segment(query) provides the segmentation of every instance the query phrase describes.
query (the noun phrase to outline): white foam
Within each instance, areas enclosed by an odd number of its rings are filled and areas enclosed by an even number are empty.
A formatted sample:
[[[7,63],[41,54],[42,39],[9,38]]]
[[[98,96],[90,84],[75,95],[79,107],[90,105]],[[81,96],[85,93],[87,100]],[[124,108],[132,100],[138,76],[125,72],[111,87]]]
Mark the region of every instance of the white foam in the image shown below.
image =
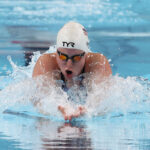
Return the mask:
[[[1,112],[6,109],[11,107],[17,104],[23,105],[32,103],[36,105],[38,111],[46,115],[51,116],[61,117],[61,115],[57,108],[60,105],[64,106],[68,108],[68,113],[72,113],[78,105],[83,105],[87,110],[86,115],[90,117],[100,115],[105,115],[111,114],[115,112],[120,112],[125,114],[131,111],[140,111],[144,112],[150,108],[150,101],[149,82],[147,79],[145,82],[144,78],[132,77],[123,78],[117,75],[111,77],[107,80],[101,83],[96,85],[93,80],[89,83],[85,83],[87,87],[91,84],[92,90],[86,90],[88,95],[86,98],[86,91],[83,90],[85,89],[79,90],[76,86],[69,90],[68,95],[60,87],[54,86],[49,82],[45,82],[45,77],[39,77],[36,79],[32,79],[32,71],[37,59],[42,55],[38,52],[35,53],[29,66],[23,67],[18,66],[12,61],[10,57],[8,57],[14,71],[9,75],[13,80],[13,82],[0,91],[0,104],[1,102],[0,108]],[[51,48],[45,53],[53,52],[55,48]],[[69,94],[72,96],[72,101],[68,100]],[[42,85],[46,84],[46,86]]]

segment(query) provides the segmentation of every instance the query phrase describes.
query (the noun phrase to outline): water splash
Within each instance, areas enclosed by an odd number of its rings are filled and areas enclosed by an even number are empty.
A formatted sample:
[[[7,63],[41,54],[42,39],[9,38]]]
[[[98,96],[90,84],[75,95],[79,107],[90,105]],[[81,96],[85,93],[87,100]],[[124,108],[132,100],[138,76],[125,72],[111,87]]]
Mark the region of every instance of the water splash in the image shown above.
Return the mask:
[[[107,80],[99,84],[95,84],[95,81],[90,81],[89,83],[85,83],[86,87],[91,86],[91,89],[87,88],[78,90],[78,87],[74,87],[66,92],[62,90],[61,85],[57,86],[52,84],[47,78],[43,76],[38,76],[40,77],[32,79],[32,72],[35,64],[37,60],[41,55],[38,51],[33,56],[30,64],[26,67],[21,67],[16,65],[11,59],[11,57],[7,57],[14,71],[8,76],[13,79],[12,83],[4,88],[4,89],[0,91],[0,102],[1,100],[0,111],[2,112],[7,109],[13,107],[17,105],[34,105],[37,111],[45,115],[52,116],[56,116],[58,119],[61,115],[57,108],[61,105],[68,108],[68,113],[72,113],[79,105],[83,105],[87,111],[86,116],[90,117],[95,116],[102,116],[106,115],[107,116],[111,116],[121,114],[125,115],[131,112],[144,112],[148,113],[150,106],[150,91],[149,93],[150,84],[149,80],[145,80],[145,78],[139,77],[130,77],[124,78],[117,75],[111,77]],[[56,47],[51,47],[46,53],[54,52]]]
[[[124,115],[130,112],[135,111],[133,112],[141,111],[145,111],[146,109],[145,104],[149,110],[150,106],[150,102],[149,81],[144,81],[144,78],[135,77],[131,77],[123,78],[116,75],[112,77],[108,80],[98,85],[94,85],[94,89],[93,92],[89,93],[89,95],[87,101],[87,106],[91,116],[91,112],[94,115],[102,115],[107,114],[110,112],[120,114],[120,113]]]

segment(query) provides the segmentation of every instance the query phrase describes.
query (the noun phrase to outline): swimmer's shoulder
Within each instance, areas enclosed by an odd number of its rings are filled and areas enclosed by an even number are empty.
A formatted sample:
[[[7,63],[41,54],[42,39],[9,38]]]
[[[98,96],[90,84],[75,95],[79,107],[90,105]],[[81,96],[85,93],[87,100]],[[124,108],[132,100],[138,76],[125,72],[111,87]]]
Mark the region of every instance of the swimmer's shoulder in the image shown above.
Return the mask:
[[[40,56],[37,62],[40,61],[42,64],[47,65],[53,64],[50,62],[52,62],[56,63],[56,53],[46,53],[48,54],[44,54]]]
[[[105,57],[104,55],[100,53],[95,53],[89,52],[86,54],[86,58],[88,61],[92,60],[92,61],[96,59],[101,59]]]
[[[47,53],[49,54],[44,54],[40,56],[35,65],[32,76],[35,77],[39,75],[42,75],[48,72],[51,72],[55,70],[59,70],[56,60],[56,53]]]
[[[102,62],[107,61],[107,59],[103,54],[99,53],[94,53],[90,52],[86,54],[86,63],[91,64],[89,63],[97,62],[101,62],[104,63]]]
[[[98,53],[90,53],[92,52],[86,54],[85,68],[85,72],[96,72],[104,75],[105,76],[110,76],[108,75],[112,74],[111,68],[109,62],[106,57],[102,54]]]

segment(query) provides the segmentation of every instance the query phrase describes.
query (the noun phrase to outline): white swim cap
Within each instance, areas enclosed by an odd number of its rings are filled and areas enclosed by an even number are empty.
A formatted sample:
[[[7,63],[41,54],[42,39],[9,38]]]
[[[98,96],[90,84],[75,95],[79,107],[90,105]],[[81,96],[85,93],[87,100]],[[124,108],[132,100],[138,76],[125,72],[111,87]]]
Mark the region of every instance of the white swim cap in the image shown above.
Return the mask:
[[[91,51],[89,49],[89,41],[87,33],[85,29],[81,24],[74,22],[70,22],[66,24],[65,24],[60,30],[57,35],[57,42],[56,47],[59,48],[67,48],[83,50],[83,51],[87,52]]]

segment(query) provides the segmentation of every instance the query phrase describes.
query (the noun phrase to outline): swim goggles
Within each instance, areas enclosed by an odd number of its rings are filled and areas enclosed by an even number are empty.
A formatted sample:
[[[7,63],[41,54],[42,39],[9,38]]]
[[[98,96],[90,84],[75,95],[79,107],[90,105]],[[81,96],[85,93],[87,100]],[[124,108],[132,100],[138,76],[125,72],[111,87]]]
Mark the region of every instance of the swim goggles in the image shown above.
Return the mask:
[[[67,55],[57,50],[57,52],[59,56],[59,57],[62,61],[66,61],[67,63],[68,59],[71,59],[73,63],[74,62],[79,62],[84,55],[86,53],[84,52],[81,54],[74,55],[70,57]]]

